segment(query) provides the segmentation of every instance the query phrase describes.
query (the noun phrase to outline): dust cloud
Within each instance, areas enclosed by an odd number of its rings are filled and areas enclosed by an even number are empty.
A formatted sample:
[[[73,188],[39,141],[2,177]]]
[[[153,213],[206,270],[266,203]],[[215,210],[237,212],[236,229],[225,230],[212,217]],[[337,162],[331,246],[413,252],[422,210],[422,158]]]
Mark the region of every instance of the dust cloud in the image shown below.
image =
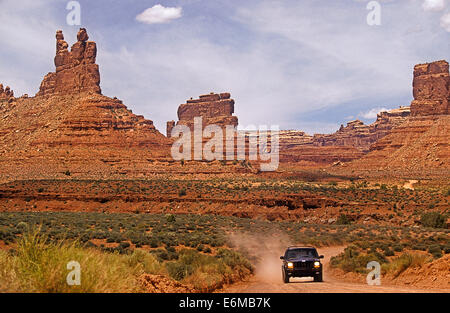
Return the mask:
[[[237,250],[247,256],[252,262],[255,267],[255,275],[258,280],[262,282],[275,283],[281,282],[281,263],[280,256],[283,255],[287,247],[293,244],[291,240],[287,235],[281,234],[263,234],[233,233],[229,235],[230,242]]]

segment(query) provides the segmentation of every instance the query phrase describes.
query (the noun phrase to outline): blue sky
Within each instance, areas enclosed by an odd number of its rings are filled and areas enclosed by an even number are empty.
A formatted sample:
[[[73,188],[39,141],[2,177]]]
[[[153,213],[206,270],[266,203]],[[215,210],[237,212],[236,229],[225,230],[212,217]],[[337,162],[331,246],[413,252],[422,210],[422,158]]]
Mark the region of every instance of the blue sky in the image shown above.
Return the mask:
[[[450,58],[450,0],[403,0],[379,1],[381,9],[381,26],[369,26],[366,21],[368,0],[283,0],[183,0],[165,1],[135,0],[81,0],[81,27],[86,27],[91,40],[96,41],[99,49],[97,62],[100,66],[102,91],[104,95],[120,98],[134,112],[152,120],[160,131],[164,132],[166,120],[176,120],[177,107],[187,99],[211,92],[230,92],[236,103],[235,109],[241,126],[277,124],[282,129],[301,129],[309,133],[332,132],[347,121],[358,118],[366,122],[372,122],[377,111],[409,104],[412,98],[412,71],[415,64]],[[17,95],[37,93],[42,77],[48,72],[54,71],[55,31],[62,28],[69,45],[74,43],[79,26],[69,26],[66,22],[68,0],[0,0],[0,82],[11,86]],[[135,18],[158,3],[164,8],[178,8],[180,15],[169,12],[165,23],[145,23]]]

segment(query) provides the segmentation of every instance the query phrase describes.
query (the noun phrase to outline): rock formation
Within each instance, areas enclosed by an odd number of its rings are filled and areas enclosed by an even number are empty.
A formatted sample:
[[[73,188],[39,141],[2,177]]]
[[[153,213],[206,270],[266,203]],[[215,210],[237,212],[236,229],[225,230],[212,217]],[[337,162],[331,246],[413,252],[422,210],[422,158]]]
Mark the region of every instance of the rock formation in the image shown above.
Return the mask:
[[[303,132],[293,131],[280,131],[280,162],[289,162],[302,163],[306,165],[317,165],[321,166],[337,162],[347,162],[361,158],[364,154],[370,151],[370,147],[379,139],[387,135],[392,129],[405,121],[410,114],[409,107],[399,107],[401,108],[379,113],[375,122],[369,125],[365,125],[362,121],[356,120],[348,122],[346,126],[341,125],[340,129],[336,132],[332,134],[316,134],[313,136],[309,136]]]
[[[3,100],[9,100],[10,98],[14,98],[14,91],[10,89],[10,87],[9,86],[3,87],[3,84],[0,84],[0,101]]]
[[[413,91],[414,99],[411,104],[411,113],[413,116],[436,115],[441,115],[450,114],[449,104],[450,102],[450,86],[449,63],[443,60],[436,62],[416,65],[414,68]]]
[[[448,96],[449,69],[448,64],[445,60],[431,63],[416,65],[414,71],[413,93],[414,97],[411,106],[411,116],[398,126],[393,128],[390,133],[372,145],[368,154],[361,159],[350,163],[337,170],[339,172],[351,171],[363,175],[377,175],[418,177],[437,176],[450,177],[450,115],[448,109]]]
[[[404,122],[410,114],[410,107],[400,107],[399,109],[395,109],[388,111],[384,111],[379,113],[375,122],[370,125],[365,125],[361,120],[355,120],[347,123],[345,127],[342,124],[338,131],[332,134],[325,135],[319,134],[314,135],[312,141],[315,146],[345,146],[354,147],[361,151],[366,152],[370,151],[370,146],[379,139],[387,135],[391,130],[393,128]]]
[[[78,35],[78,42],[73,45],[71,51],[67,51],[67,45],[61,31],[57,32],[57,51],[55,59],[56,71],[46,76],[36,97],[21,97],[15,99],[16,106],[0,106],[0,167],[0,179],[7,177],[22,178],[64,177],[66,172],[79,177],[102,177],[106,175],[141,175],[157,172],[158,162],[170,162],[170,141],[156,129],[151,120],[146,119],[142,116],[133,114],[120,100],[110,98],[100,94],[98,65],[95,64],[96,44],[88,41],[86,30],[81,29]],[[7,88],[1,92],[2,96],[12,96],[12,92]]]
[[[173,128],[174,128],[176,124],[175,121],[171,120],[173,121],[169,121],[167,122],[166,131],[166,135],[169,139],[171,137],[171,133]]]
[[[95,64],[97,51],[96,43],[92,41],[88,41],[89,38],[85,29],[81,28],[77,35],[77,42],[71,47],[71,51],[68,50],[68,45],[64,38],[62,31],[57,31],[56,36],[56,54],[54,61],[56,68],[56,72],[48,73],[42,82],[37,96],[49,96],[57,94],[66,94],[83,92],[87,92],[101,94],[99,67]]]
[[[233,115],[235,102],[231,97],[230,93],[219,93],[221,94],[211,93],[211,94],[199,96],[199,99],[189,99],[185,104],[181,104],[178,109],[178,117],[179,121],[175,125],[187,125],[192,131],[194,128],[194,117],[202,117],[203,127],[214,124],[224,128],[229,125],[236,127],[238,124],[238,118]],[[170,121],[167,126],[173,127],[173,125]]]

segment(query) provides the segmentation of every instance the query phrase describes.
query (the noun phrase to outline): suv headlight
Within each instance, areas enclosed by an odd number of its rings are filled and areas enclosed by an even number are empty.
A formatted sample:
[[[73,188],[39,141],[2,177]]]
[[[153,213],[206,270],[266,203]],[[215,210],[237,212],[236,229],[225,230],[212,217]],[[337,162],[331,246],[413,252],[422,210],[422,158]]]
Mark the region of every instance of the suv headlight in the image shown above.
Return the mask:
[[[292,262],[288,262],[287,264],[288,268],[292,268],[291,269],[295,266],[294,265]]]
[[[320,262],[319,261],[315,261],[314,263],[314,267],[320,267]]]

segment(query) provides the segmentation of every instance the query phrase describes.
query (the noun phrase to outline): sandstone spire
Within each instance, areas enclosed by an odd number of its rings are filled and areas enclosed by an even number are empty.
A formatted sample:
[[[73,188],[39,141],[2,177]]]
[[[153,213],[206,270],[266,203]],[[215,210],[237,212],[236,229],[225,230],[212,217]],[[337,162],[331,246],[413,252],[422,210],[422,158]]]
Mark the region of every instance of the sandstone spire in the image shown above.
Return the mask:
[[[54,61],[57,71],[47,74],[42,82],[37,96],[50,96],[56,94],[62,94],[88,92],[101,94],[99,67],[95,64],[97,51],[96,43],[92,41],[88,41],[89,37],[85,28],[81,28],[77,35],[77,42],[72,46],[69,52],[68,45],[61,30],[58,30],[56,34],[56,54]]]

